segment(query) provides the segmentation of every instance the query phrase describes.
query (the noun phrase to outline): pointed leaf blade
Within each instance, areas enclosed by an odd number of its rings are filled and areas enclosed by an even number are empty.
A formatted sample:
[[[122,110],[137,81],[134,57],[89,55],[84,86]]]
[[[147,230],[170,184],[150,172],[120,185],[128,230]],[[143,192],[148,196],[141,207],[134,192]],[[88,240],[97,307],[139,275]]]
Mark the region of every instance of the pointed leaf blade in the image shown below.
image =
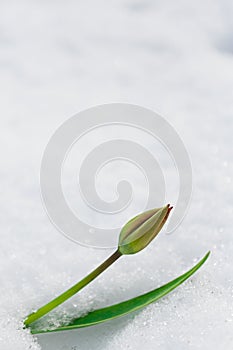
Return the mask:
[[[175,279],[160,287],[147,293],[123,302],[110,306],[90,312],[86,315],[73,320],[69,324],[53,329],[44,330],[36,328],[35,324],[30,326],[32,335],[33,334],[56,332],[65,330],[69,330],[86,327],[94,325],[111,320],[118,317],[123,316],[132,312],[140,309],[161,298],[176,288],[196,272],[205,262],[208,258],[211,252],[208,252],[197,264],[188,271]]]

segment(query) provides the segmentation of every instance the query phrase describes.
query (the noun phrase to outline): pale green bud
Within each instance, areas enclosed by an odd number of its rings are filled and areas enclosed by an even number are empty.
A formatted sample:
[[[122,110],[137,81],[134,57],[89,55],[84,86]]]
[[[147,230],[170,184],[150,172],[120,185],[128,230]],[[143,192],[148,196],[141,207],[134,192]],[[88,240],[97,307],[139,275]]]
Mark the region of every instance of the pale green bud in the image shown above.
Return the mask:
[[[129,221],[122,229],[120,233],[119,241],[118,246],[118,251],[122,254],[134,254],[140,251],[146,247],[157,235],[162,228],[166,221],[172,208],[169,204],[164,207],[155,209],[152,209],[138,215]]]

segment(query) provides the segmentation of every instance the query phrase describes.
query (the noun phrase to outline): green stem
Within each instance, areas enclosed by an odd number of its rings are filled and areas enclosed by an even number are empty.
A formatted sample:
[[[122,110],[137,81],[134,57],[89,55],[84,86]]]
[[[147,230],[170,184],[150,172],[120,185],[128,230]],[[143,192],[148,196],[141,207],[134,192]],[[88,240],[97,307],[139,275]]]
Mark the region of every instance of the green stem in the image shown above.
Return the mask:
[[[117,249],[110,257],[94,270],[84,278],[76,284],[74,285],[69,289],[45,305],[40,308],[36,311],[28,316],[24,322],[25,326],[27,326],[33,322],[37,320],[64,302],[75,294],[83,288],[93,280],[112,264],[122,255]]]

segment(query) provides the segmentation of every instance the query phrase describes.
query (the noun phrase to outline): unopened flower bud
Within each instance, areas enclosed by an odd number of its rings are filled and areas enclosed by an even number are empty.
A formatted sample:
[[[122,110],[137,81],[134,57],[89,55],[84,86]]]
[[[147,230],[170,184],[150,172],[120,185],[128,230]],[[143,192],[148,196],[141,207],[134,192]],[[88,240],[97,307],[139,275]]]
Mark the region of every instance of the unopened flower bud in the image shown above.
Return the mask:
[[[155,209],[152,209],[140,214],[129,221],[122,229],[120,233],[119,241],[118,245],[118,249],[121,254],[135,254],[143,249],[155,238],[162,228],[166,221],[172,208],[169,204],[164,207]]]

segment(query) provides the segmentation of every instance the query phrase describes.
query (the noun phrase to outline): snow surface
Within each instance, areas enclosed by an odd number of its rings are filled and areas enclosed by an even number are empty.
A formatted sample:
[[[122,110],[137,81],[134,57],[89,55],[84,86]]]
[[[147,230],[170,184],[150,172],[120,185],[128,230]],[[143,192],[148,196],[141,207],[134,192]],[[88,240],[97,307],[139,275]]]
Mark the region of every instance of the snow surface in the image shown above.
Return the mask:
[[[232,1],[184,1],[121,0],[115,1],[22,1],[0,0],[0,63],[1,125],[0,132],[1,164],[0,181],[1,185],[0,208],[1,225],[0,282],[0,311],[1,315],[0,350],[15,349],[19,350],[140,349],[232,349],[233,345],[232,208],[232,143],[233,48]],[[39,177],[40,161],[47,141],[57,127],[70,116],[85,108],[108,102],[125,102],[138,104],[156,110],[175,126],[187,146],[193,164],[194,186],[193,197],[189,212],[181,226],[171,235],[161,234],[148,248],[137,255],[123,258],[86,289],[57,310],[64,317],[75,310],[84,311],[125,299],[154,288],[185,271],[209,250],[213,252],[208,262],[197,274],[171,294],[140,312],[102,325],[81,330],[33,337],[21,327],[23,317],[70,286],[105,258],[111,251],[89,249],[71,242],[56,231],[47,218],[40,198]]]

